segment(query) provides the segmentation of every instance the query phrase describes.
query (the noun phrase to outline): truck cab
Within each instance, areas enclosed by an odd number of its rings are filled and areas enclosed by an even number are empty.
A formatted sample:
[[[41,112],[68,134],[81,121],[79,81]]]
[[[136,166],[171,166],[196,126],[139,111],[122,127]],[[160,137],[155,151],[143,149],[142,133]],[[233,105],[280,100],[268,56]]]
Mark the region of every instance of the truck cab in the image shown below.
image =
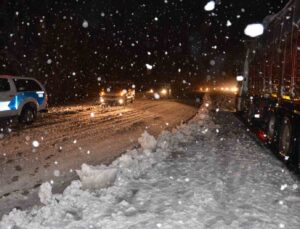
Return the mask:
[[[47,112],[47,95],[45,89],[42,84],[33,78],[2,75],[0,75],[0,118],[18,117],[19,122],[24,123],[30,124],[36,119],[38,112]]]

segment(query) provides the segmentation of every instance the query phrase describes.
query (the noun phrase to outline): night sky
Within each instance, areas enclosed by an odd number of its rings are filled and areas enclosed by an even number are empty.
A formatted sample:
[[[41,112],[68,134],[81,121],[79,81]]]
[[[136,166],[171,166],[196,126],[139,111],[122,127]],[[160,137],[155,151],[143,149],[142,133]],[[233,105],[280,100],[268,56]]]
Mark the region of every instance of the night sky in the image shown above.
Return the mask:
[[[92,0],[88,1],[74,0],[59,1],[43,0],[1,0],[0,5],[0,55],[1,61],[0,74],[14,74],[34,77],[42,81],[46,86],[52,101],[56,102],[95,93],[99,85],[107,80],[120,79],[129,79],[139,84],[156,80],[160,81],[181,80],[194,83],[207,80],[214,81],[230,78],[238,72],[244,53],[245,47],[244,43],[247,38],[244,34],[244,29],[248,23],[262,22],[263,18],[278,11],[286,4],[289,0],[253,0],[249,1],[233,0],[218,0],[215,10],[208,12],[203,9],[208,0],[114,0]],[[153,66],[152,71],[146,70],[145,63]]]

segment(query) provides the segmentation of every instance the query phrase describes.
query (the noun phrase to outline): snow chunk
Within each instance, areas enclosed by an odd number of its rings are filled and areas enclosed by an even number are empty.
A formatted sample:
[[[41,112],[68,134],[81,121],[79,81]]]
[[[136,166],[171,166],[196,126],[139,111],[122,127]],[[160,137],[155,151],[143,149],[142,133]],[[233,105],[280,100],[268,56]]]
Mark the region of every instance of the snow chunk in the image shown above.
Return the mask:
[[[118,170],[117,168],[113,168],[104,166],[101,166],[95,167],[84,164],[81,166],[81,170],[76,170],[76,172],[80,179],[82,184],[82,188],[85,189],[94,190],[99,189],[106,188],[112,185],[114,182],[116,178]]]
[[[146,131],[142,134],[142,135],[138,140],[139,144],[140,144],[144,151],[150,151],[150,152],[154,150],[156,148],[157,142],[155,138]]]
[[[40,186],[40,189],[38,195],[41,203],[45,204],[46,205],[50,203],[52,198],[52,187],[50,183],[48,182],[44,183]]]
[[[211,11],[215,9],[215,1],[209,1],[205,6],[205,8],[204,6],[205,11]]]
[[[251,24],[247,25],[247,26],[244,31],[245,35],[249,36],[250,37],[256,37],[262,35],[264,32],[264,27],[263,25],[259,23],[254,23],[256,24]]]

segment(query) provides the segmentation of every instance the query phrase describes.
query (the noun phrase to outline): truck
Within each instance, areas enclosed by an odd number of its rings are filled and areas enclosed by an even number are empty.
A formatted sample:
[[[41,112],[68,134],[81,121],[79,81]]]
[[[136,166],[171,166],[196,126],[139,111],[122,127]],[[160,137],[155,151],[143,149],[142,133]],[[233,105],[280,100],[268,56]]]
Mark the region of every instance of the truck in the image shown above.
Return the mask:
[[[296,0],[290,0],[284,8],[275,15],[269,16],[264,19],[264,26],[265,30],[263,35],[248,43],[243,72],[243,77],[239,87],[239,91],[236,102],[236,109],[238,113],[242,114],[249,123],[258,126],[263,132],[267,142],[272,146],[281,158],[285,160],[288,164],[294,165],[299,171],[300,159],[300,1]]]
[[[130,82],[125,82],[116,81],[112,82],[108,82],[100,89],[99,96],[99,103],[102,105],[114,104],[115,105],[125,105],[129,103],[133,103],[135,99],[135,88],[134,84]]]

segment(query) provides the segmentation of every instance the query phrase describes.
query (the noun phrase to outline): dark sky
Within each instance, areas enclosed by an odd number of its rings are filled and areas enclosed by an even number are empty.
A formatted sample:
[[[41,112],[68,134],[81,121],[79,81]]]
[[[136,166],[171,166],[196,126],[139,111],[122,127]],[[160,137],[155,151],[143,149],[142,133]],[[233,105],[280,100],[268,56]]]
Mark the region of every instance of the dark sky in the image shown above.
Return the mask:
[[[288,0],[253,0],[249,1],[235,0],[217,0],[215,10],[208,12],[203,9],[208,0],[105,0],[64,0],[53,1],[49,0],[1,0],[0,5],[0,43],[1,73],[7,73],[27,75],[38,78],[46,84],[49,91],[58,91],[64,88],[70,88],[77,93],[84,93],[92,87],[105,79],[124,78],[140,82],[157,79],[168,81],[172,79],[197,80],[214,78],[221,79],[236,73],[237,65],[244,53],[244,40],[248,38],[243,33],[244,29],[247,24],[255,22],[261,22],[264,17],[278,11],[286,4]],[[146,70],[145,63],[152,64],[154,69],[150,72]],[[226,26],[228,19],[232,25]]]

